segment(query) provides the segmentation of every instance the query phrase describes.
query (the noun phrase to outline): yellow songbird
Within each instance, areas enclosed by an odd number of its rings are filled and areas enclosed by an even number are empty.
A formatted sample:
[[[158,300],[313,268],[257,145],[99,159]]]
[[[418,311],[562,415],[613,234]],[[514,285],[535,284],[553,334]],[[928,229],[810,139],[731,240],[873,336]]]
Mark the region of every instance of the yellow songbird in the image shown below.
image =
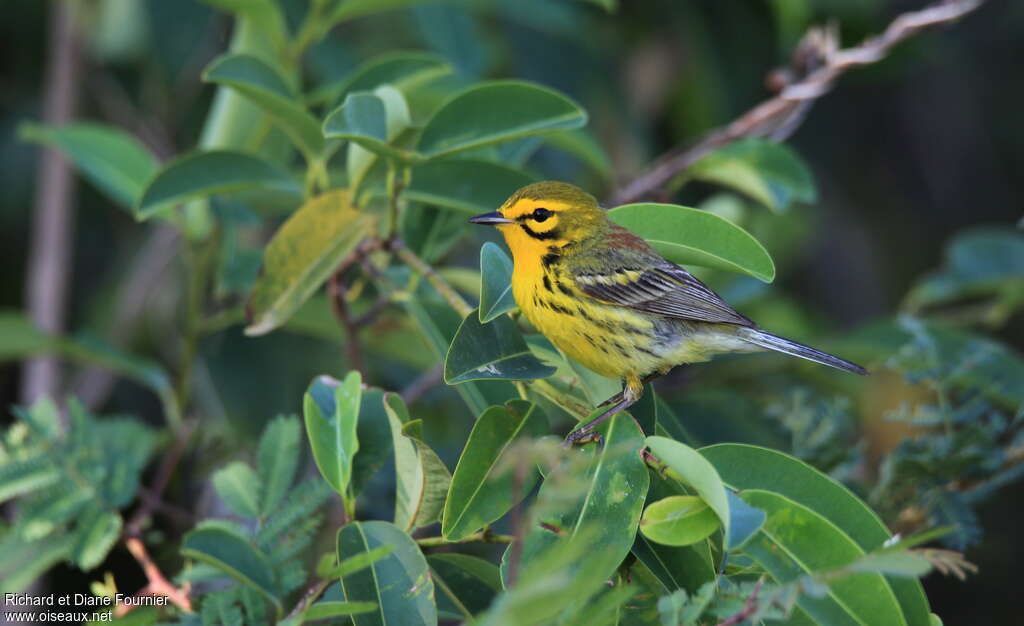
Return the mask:
[[[636,402],[642,394],[644,383],[678,365],[703,361],[718,353],[759,351],[769,349],[855,373],[867,374],[860,366],[796,342],[762,331],[755,323],[730,307],[714,292],[681,267],[664,259],[643,239],[610,220],[591,195],[568,183],[542,182],[519,189],[497,211],[470,218],[470,222],[498,227],[513,255],[512,291],[517,305],[530,322],[568,356],[601,375],[623,379],[623,391],[601,405],[610,405],[606,411],[569,435],[567,442],[574,443],[587,439],[598,424]]]

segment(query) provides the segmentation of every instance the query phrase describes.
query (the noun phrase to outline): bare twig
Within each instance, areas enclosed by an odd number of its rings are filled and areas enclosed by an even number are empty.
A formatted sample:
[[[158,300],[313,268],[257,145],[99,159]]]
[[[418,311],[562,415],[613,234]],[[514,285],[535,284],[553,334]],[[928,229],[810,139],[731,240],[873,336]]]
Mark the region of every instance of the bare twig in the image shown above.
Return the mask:
[[[400,259],[414,271],[424,277],[455,311],[463,318],[467,317],[473,309],[441,275],[430,265],[421,259],[399,239],[394,239],[389,242],[391,248]]]
[[[344,283],[343,269],[332,274],[327,284],[327,291],[333,314],[339,322],[346,334],[345,349],[345,355],[349,367],[364,373],[365,365],[361,343],[359,336],[359,328],[351,314],[347,298],[347,290]]]
[[[143,527],[159,503],[166,488],[185,451],[197,424],[195,420],[184,422],[182,426],[177,432],[174,440],[163,456],[152,483],[147,490],[147,495],[128,523],[125,528],[125,535],[131,537],[140,535]]]
[[[923,9],[898,16],[881,35],[868,39],[859,46],[838,50],[838,35],[835,28],[813,28],[805,35],[788,70],[773,74],[784,83],[775,86],[780,90],[776,96],[754,107],[728,125],[711,132],[696,144],[688,148],[671,151],[659,158],[649,170],[619,189],[611,199],[611,206],[637,201],[661,189],[675,176],[712,151],[741,138],[766,137],[776,141],[783,140],[795,130],[814,101],[830,91],[836,79],[850,69],[880,61],[897,44],[929,28],[953,22],[978,8],[984,0],[945,0]]]
[[[513,541],[514,537],[510,535],[494,534],[487,531],[481,531],[469,535],[461,539],[454,541],[447,540],[443,537],[432,537],[420,538],[415,540],[418,545],[422,547],[431,547],[462,543],[478,542],[485,543],[509,543]]]
[[[751,593],[746,600],[742,609],[716,625],[719,626],[734,626],[753,616],[757,612],[758,604],[758,596],[764,579],[759,579]]]
[[[443,381],[443,364],[439,363],[434,367],[424,372],[410,383],[401,393],[403,401],[408,405],[413,404],[428,391],[439,384]]]
[[[26,276],[26,294],[27,308],[34,323],[46,332],[59,333],[64,329],[73,218],[71,207],[73,178],[68,164],[56,149],[43,147],[41,152],[36,184],[31,241]],[[81,51],[75,23],[75,5],[70,2],[56,2],[51,5],[49,30],[50,54],[47,61],[43,119],[47,124],[61,125],[71,121],[79,93]],[[42,395],[57,395],[60,384],[58,360],[53,357],[42,357],[26,361],[21,390],[22,402],[29,403]]]
[[[142,568],[148,582],[146,586],[135,595],[137,596],[154,595],[165,596],[172,603],[184,612],[192,613],[192,606],[189,597],[190,587],[187,582],[181,589],[174,586],[163,574],[151,558],[142,541],[136,537],[130,537],[125,540],[126,547]],[[122,616],[133,609],[135,605],[120,604],[114,609],[115,616]]]

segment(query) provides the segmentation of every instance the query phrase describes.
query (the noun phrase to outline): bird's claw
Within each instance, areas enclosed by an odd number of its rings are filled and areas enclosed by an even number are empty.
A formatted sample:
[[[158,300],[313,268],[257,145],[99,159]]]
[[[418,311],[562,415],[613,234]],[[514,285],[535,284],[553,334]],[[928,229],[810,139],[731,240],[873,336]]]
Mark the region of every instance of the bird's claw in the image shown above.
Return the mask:
[[[599,433],[591,431],[585,431],[581,429],[569,433],[563,442],[563,446],[569,448],[578,445],[584,445],[592,442],[596,442],[599,448],[603,448],[604,444],[604,437]]]

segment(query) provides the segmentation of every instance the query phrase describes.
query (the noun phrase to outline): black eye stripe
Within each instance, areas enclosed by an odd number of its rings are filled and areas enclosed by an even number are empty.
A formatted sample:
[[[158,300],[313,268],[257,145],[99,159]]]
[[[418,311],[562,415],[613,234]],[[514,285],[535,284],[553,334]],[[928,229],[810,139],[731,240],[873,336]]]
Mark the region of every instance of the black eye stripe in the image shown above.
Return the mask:
[[[524,223],[520,225],[528,235],[533,238],[539,240],[550,240],[559,238],[560,234],[557,228],[544,232],[536,232]]]

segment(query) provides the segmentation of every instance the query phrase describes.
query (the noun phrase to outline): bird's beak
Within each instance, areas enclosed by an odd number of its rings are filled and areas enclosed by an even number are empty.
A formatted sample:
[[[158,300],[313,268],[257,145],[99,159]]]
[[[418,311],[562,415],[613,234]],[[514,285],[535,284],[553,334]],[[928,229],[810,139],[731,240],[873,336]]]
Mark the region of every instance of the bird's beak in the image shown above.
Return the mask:
[[[495,226],[514,223],[514,220],[506,218],[497,211],[496,211],[475,216],[469,219],[469,223]]]

